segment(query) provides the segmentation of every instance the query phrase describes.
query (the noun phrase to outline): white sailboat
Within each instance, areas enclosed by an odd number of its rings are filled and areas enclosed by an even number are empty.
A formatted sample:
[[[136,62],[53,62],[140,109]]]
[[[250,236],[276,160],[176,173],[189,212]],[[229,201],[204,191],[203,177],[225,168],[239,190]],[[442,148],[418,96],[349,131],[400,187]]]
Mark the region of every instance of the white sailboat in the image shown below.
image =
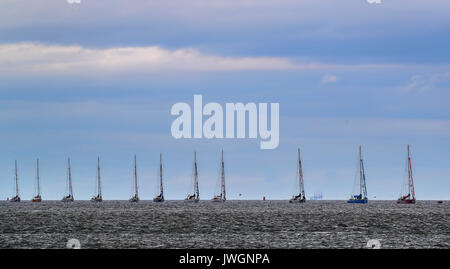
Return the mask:
[[[12,198],[8,200],[11,202],[20,202],[21,200],[19,193],[18,178],[17,164],[17,160],[15,160],[15,196]]]
[[[135,192],[134,196],[133,196],[128,200],[131,202],[137,202],[139,201],[138,190],[137,172],[137,169],[136,154],[134,157],[134,186]]]
[[[64,202],[73,202],[74,200],[72,185],[71,168],[70,162],[70,158],[68,158],[68,169],[67,180],[67,184],[68,194],[63,197],[62,200]]]
[[[407,185],[407,189],[406,193],[401,194],[399,199],[397,201],[398,204],[415,204],[416,202],[414,183],[413,177],[411,159],[410,150],[410,146],[408,143],[407,148],[407,166],[408,176],[406,184]]]
[[[164,202],[163,184],[163,180],[162,163],[162,154],[160,154],[160,159],[159,176],[159,180],[160,194],[153,199],[154,202]]]
[[[33,197],[32,202],[41,202],[42,200],[42,198],[40,192],[40,183],[39,166],[39,159],[37,159],[36,174],[36,191],[36,195]]]
[[[186,202],[187,201],[199,202],[200,198],[199,195],[198,176],[198,169],[196,159],[196,152],[194,152],[194,166],[193,170],[194,184],[194,190],[193,194],[188,194],[186,199],[185,197]]]
[[[293,196],[289,201],[291,203],[303,203],[307,200],[306,199],[304,188],[303,175],[302,164],[300,156],[300,148],[298,148],[298,153],[297,172],[297,177],[299,185],[298,184],[299,188],[298,194]]]
[[[226,200],[226,196],[225,179],[224,160],[224,154],[222,149],[221,156],[221,163],[220,182],[221,187],[220,191],[220,194],[214,196],[212,199],[213,202],[225,202]]]
[[[91,201],[96,202],[101,202],[103,201],[102,197],[101,186],[100,166],[100,157],[98,157],[97,175],[97,195],[91,198]]]

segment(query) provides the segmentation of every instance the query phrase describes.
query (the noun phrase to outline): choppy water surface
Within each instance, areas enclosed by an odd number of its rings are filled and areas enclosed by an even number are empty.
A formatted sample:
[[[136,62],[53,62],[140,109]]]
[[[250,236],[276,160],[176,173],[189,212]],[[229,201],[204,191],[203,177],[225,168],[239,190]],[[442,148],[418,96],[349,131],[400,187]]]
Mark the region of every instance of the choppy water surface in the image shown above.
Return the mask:
[[[66,204],[54,201],[35,204],[28,202],[17,203],[0,202],[0,248],[64,248],[68,239],[74,238],[80,240],[82,248],[363,248],[369,239],[378,239],[384,248],[450,248],[450,203],[446,200],[442,205],[432,201],[421,201],[414,205],[398,205],[392,201],[372,201],[367,205],[355,205],[347,204],[343,201],[309,201],[305,204],[290,204],[285,201],[228,201],[222,204],[203,201],[197,204],[180,201],[167,201],[161,204],[145,201],[134,204],[123,201],[108,201],[97,204],[85,201]]]

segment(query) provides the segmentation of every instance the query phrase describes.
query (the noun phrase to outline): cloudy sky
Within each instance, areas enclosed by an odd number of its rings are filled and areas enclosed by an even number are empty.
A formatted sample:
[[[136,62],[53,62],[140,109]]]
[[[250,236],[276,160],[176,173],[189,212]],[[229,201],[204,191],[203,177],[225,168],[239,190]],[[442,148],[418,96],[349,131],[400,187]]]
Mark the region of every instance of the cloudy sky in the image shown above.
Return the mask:
[[[197,150],[199,165],[201,199],[213,197],[219,170],[220,148],[225,150],[228,195],[230,199],[287,199],[293,194],[296,174],[296,149],[301,147],[307,196],[321,191],[326,199],[347,199],[352,192],[357,166],[357,147],[362,144],[366,163],[369,199],[394,199],[398,197],[405,174],[406,144],[411,143],[417,198],[422,199],[450,199],[450,35],[449,0],[416,1],[386,0],[371,4],[366,0],[282,1],[254,0],[99,1],[85,0],[71,4],[64,0],[1,0],[0,9],[0,200],[12,196],[14,160],[18,160],[21,195],[26,201],[34,195],[35,159],[40,157],[43,199],[59,199],[64,195],[67,157],[72,159],[75,198],[86,199],[93,195],[97,155],[101,156],[105,199],[127,199],[131,194],[133,154],[137,154],[141,199],[150,199],[155,195],[159,152],[163,153],[167,199],[182,199],[189,192],[192,171],[193,151]],[[193,103],[193,94],[202,94],[205,102],[280,103],[280,146],[274,150],[259,150],[259,140],[176,140],[171,137],[170,126],[175,117],[170,115],[170,107],[177,102]]]

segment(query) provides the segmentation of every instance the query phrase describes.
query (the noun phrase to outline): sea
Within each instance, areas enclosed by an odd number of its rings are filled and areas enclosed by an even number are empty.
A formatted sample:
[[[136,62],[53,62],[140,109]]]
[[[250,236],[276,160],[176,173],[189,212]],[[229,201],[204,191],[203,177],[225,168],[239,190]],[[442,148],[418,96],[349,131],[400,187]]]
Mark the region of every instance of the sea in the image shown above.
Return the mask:
[[[423,248],[450,248],[450,201],[444,201],[441,205],[434,201],[419,201],[414,205],[400,205],[392,201],[370,201],[367,205],[355,204],[348,204],[344,201],[308,201],[303,204],[291,204],[286,201],[227,201],[221,204],[203,200],[198,203],[180,201],[166,201],[162,203],[147,201],[132,203],[125,201],[105,201],[101,203],[95,203],[88,201],[76,201],[72,203],[64,203],[57,201],[44,201],[40,203],[23,202],[19,203],[0,202],[0,248],[85,248],[89,249],[106,248],[284,248]]]

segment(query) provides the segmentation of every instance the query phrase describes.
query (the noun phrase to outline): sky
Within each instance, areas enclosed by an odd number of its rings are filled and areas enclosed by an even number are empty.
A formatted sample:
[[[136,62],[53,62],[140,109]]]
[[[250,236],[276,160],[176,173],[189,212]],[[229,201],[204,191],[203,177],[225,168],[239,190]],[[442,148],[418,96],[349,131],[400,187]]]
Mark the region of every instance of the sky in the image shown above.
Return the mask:
[[[197,150],[201,199],[210,199],[215,193],[220,165],[220,150],[224,150],[228,199],[289,199],[296,189],[297,147],[301,148],[306,196],[321,192],[325,199],[347,199],[352,194],[358,163],[358,145],[362,145],[366,171],[369,199],[395,199],[399,197],[405,177],[406,145],[410,143],[417,199],[450,199],[450,12],[450,2],[446,0],[415,1],[383,0],[379,3],[365,0],[329,0],[319,1],[219,0],[134,1],[1,0],[0,5],[0,200],[13,196],[14,160],[18,160],[20,192],[23,200],[32,199],[35,187],[35,161],[39,157],[43,199],[58,200],[65,194],[67,158],[71,158],[75,199],[88,199],[94,194],[97,156],[101,158],[103,199],[128,199],[132,193],[133,155],[137,155],[138,174],[141,199],[151,199],[157,192],[159,153],[163,153],[165,199],[183,199],[191,189],[193,154]],[[275,150],[260,150],[259,139],[173,139],[169,128],[176,117],[170,114],[171,105],[180,102],[192,104],[194,94],[203,94],[203,102],[232,103],[280,103],[280,144]]]

